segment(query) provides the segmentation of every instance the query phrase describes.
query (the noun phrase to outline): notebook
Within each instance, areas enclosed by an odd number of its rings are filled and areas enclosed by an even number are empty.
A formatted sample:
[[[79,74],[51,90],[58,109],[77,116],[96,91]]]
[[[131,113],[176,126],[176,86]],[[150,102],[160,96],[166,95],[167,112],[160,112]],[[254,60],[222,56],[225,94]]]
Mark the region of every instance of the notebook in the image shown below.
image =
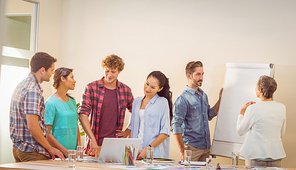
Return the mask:
[[[137,146],[136,154],[142,146],[141,145],[141,140],[143,139],[137,138],[104,138],[101,148],[100,154],[98,158],[94,158],[94,161],[101,162],[99,163],[107,162],[118,163],[122,163],[124,158],[125,148],[125,146],[133,146],[135,149]]]
[[[190,161],[191,165],[200,166],[206,166],[206,162],[198,161]],[[184,162],[180,162],[182,166],[183,164],[184,166]],[[185,162],[185,164],[186,164],[186,163]]]

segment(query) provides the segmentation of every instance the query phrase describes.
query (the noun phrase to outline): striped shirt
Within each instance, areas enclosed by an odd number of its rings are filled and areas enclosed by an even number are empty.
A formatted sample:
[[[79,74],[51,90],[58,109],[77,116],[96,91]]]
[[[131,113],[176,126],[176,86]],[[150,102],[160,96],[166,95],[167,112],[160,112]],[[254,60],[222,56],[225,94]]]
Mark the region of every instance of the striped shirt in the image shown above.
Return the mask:
[[[85,87],[83,95],[82,94],[81,104],[78,110],[79,114],[85,114],[90,117],[90,121],[91,129],[96,139],[96,142],[99,143],[99,129],[100,117],[102,105],[104,98],[104,96],[106,89],[103,84],[103,77],[102,79],[94,81],[90,83]],[[116,90],[117,94],[118,109],[117,126],[116,130],[122,130],[123,126],[126,108],[131,112],[132,109],[133,97],[131,90],[128,86],[118,81],[117,82],[117,86]],[[87,143],[87,153],[90,146],[90,141],[88,138]]]
[[[18,84],[12,95],[10,110],[10,137],[13,143],[13,147],[17,148],[19,150],[26,152],[36,152],[44,155],[49,157],[49,154],[44,147],[37,142],[32,135],[29,130],[27,125],[27,121],[26,114],[33,114],[38,115],[38,122],[45,138],[46,138],[47,134],[47,130],[44,119],[45,109],[43,91],[36,77],[31,73],[29,73],[28,77]]]

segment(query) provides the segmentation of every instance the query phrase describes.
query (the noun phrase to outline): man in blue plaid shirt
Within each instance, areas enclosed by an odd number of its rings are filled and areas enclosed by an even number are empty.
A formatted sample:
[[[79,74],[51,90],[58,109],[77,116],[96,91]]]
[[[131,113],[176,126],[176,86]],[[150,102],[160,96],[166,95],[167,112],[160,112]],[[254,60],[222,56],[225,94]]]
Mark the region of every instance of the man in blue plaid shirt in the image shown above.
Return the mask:
[[[10,136],[13,143],[13,154],[16,162],[32,161],[37,160],[45,160],[51,157],[54,159],[55,155],[62,159],[65,159],[61,151],[57,149],[52,147],[47,141],[47,130],[44,119],[45,107],[44,102],[43,91],[40,85],[43,81],[49,81],[53,73],[56,59],[48,54],[43,52],[37,52],[32,58],[30,62],[31,69],[31,73],[29,73],[28,77],[18,84],[12,96],[10,110]]]

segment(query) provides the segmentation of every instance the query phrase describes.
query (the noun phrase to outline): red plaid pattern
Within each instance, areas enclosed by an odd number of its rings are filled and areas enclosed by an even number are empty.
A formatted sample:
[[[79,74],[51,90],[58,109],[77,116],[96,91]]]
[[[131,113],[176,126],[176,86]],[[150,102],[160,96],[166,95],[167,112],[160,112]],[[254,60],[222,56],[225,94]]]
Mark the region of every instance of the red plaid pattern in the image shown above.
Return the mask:
[[[98,143],[99,124],[100,120],[100,114],[103,101],[104,100],[105,88],[103,85],[103,77],[102,79],[95,81],[92,82],[87,85],[86,86],[84,90],[78,112],[80,114],[85,114],[89,116],[90,118],[90,123],[92,131],[96,139],[97,143]],[[123,126],[126,108],[131,112],[132,110],[132,104],[134,99],[130,88],[126,85],[118,81],[117,82],[117,87],[118,111],[119,109],[118,117],[117,130],[122,130]],[[87,153],[90,147],[90,141],[91,140],[87,139],[87,151],[86,149]]]

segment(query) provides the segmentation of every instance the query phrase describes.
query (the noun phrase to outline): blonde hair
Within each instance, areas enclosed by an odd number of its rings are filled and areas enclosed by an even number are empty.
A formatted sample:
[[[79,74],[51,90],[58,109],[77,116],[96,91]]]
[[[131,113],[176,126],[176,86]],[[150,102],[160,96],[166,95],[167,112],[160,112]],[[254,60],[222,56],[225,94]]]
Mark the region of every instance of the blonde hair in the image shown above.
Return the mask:
[[[119,57],[116,55],[113,54],[106,57],[106,58],[102,60],[101,66],[104,70],[105,68],[114,69],[118,69],[118,71],[122,71],[124,68],[125,63],[124,63],[123,59]]]

